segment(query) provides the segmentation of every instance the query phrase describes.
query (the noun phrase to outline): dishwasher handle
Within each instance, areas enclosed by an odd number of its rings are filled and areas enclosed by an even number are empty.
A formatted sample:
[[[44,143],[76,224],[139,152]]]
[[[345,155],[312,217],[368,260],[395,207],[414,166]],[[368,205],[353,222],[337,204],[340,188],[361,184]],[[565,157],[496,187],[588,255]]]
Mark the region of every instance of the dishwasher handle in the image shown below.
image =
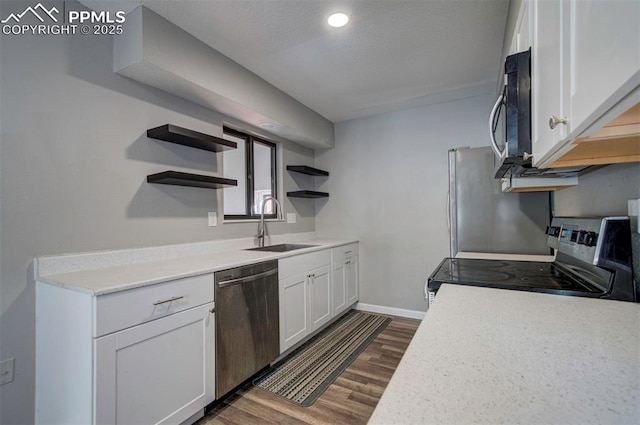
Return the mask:
[[[277,274],[278,270],[277,268],[270,270],[260,273],[244,277],[237,278],[218,282],[216,284],[218,288],[244,283],[255,280],[261,278]]]

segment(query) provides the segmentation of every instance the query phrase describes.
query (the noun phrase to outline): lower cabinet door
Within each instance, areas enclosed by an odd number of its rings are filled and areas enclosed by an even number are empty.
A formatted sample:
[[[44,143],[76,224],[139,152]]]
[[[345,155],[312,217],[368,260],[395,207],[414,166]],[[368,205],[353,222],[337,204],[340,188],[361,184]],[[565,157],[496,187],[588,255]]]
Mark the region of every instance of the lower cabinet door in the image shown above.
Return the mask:
[[[308,310],[308,288],[307,281],[309,278],[307,273],[301,273],[279,281],[279,303],[280,325],[280,353],[282,353],[303,339],[309,333]]]
[[[359,300],[359,285],[358,262],[358,257],[356,256],[346,261],[345,266],[345,281],[347,301],[347,306],[350,306]]]
[[[328,265],[314,269],[310,272],[309,285],[309,298],[311,321],[311,327],[310,331],[312,332],[326,324],[333,317],[331,303],[330,266]]]
[[[195,414],[215,398],[215,374],[214,325],[213,302],[197,307],[102,337],[95,340],[95,422],[99,424],[178,424]]]
[[[333,266],[333,273],[331,285],[332,287],[332,301],[333,315],[334,317],[344,311],[347,307],[345,280],[345,261],[336,261]]]

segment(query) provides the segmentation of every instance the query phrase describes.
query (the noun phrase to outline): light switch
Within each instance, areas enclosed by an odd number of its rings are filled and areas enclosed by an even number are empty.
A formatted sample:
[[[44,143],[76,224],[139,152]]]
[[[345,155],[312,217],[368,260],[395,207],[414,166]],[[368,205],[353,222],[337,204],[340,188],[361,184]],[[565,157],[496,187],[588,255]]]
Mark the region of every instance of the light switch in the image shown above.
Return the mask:
[[[295,213],[287,213],[287,223],[295,223],[297,222],[297,218]]]
[[[208,212],[208,226],[217,226],[217,213],[215,212]]]

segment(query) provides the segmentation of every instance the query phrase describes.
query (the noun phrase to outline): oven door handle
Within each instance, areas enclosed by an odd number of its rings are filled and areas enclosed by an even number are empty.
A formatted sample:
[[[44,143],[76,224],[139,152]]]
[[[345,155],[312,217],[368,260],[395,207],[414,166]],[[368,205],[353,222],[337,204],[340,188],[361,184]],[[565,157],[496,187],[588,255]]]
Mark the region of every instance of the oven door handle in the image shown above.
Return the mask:
[[[491,144],[492,149],[499,160],[503,160],[506,155],[506,149],[500,150],[497,144],[493,127],[495,116],[500,106],[504,99],[504,95],[500,95],[492,109],[489,119],[489,132]]]

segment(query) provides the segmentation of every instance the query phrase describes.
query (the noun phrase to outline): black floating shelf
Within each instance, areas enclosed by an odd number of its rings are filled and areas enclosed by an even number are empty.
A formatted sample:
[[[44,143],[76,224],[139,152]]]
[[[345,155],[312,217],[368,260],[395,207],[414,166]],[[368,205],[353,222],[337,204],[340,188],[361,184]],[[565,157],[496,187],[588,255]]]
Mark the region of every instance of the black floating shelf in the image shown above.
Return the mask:
[[[166,124],[162,126],[147,130],[147,136],[151,138],[169,142],[199,149],[215,152],[220,152],[224,150],[233,149],[237,149],[237,143],[220,138],[170,124]]]
[[[237,186],[237,180],[223,178],[211,176],[200,175],[182,172],[172,171],[163,172],[147,176],[147,182],[150,183],[171,185],[217,189],[229,186]]]
[[[287,192],[287,196],[289,197],[306,198],[322,198],[329,197],[329,193],[307,190],[301,190],[299,191]]]
[[[308,175],[315,176],[329,176],[329,172],[308,166],[300,165],[291,165],[287,166],[287,170]]]

